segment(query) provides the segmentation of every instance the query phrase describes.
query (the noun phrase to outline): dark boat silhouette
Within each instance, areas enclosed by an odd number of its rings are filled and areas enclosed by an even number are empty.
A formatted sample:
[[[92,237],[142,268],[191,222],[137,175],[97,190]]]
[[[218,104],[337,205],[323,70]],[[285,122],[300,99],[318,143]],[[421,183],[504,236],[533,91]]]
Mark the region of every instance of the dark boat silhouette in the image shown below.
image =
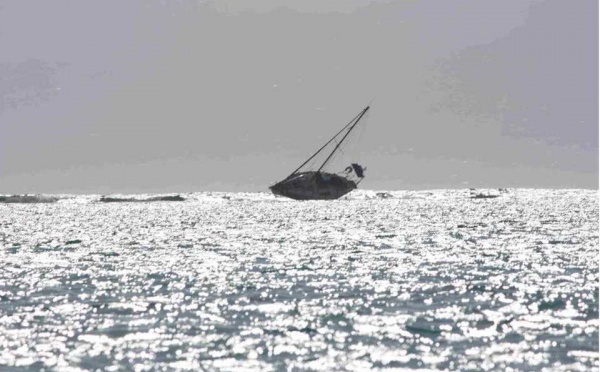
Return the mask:
[[[341,146],[370,108],[371,107],[367,106],[317,151],[293,172],[289,176],[270,187],[270,189],[274,194],[287,197],[298,200],[328,200],[337,199],[355,189],[364,178],[364,173],[366,169],[357,163],[352,163],[341,172],[337,173],[326,172],[322,170],[328,164],[334,155],[339,151]],[[330,144],[339,137],[341,138],[336,144],[334,148],[324,161],[316,170],[312,170],[300,171],[304,166],[312,160]]]

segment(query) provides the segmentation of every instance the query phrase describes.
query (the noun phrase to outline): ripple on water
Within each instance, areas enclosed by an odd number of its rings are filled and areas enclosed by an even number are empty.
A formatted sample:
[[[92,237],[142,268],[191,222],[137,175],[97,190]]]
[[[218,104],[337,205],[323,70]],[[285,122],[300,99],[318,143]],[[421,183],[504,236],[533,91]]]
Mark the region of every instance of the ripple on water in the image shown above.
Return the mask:
[[[0,204],[0,334],[0,368],[56,369],[217,370],[360,370],[378,368],[505,370],[539,370],[586,371],[598,367],[598,200],[595,190],[513,190],[494,199],[469,199],[469,192],[448,190],[420,192],[355,192],[343,200],[328,202],[296,202],[261,194],[200,193],[183,195],[182,200],[147,203],[97,203],[99,196],[63,196],[50,204]],[[147,200],[151,194],[132,198]]]

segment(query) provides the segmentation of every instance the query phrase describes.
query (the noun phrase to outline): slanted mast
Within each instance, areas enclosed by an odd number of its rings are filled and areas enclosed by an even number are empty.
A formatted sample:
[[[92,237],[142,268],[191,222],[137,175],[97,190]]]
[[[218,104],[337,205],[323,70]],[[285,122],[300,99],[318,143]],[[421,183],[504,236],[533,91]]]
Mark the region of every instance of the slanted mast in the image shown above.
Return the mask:
[[[336,199],[357,188],[357,184],[364,178],[364,171],[367,169],[354,162],[344,170],[343,174],[339,174],[324,172],[321,170],[327,165],[343,143],[365,115],[371,106],[367,106],[318,150],[287,177],[269,188],[274,194],[302,200],[313,200]],[[301,169],[312,160],[337,138],[341,135],[344,135],[316,171],[308,171],[300,172]]]

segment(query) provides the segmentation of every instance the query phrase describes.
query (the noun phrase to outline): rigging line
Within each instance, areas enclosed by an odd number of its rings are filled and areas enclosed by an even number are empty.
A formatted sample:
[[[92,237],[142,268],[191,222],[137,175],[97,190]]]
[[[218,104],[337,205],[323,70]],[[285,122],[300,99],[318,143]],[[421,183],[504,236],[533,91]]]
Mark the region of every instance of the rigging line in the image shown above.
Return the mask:
[[[346,138],[354,128],[360,121],[365,114],[369,110],[370,106],[367,106],[359,115],[353,125],[349,128],[347,132],[334,149],[321,166],[316,172],[317,175],[320,171],[327,163],[334,154],[339,147]]]
[[[341,133],[352,124],[355,123],[356,119],[360,117],[364,112],[366,109],[365,110],[357,115],[347,124],[328,141],[315,153],[301,165],[282,181],[279,182],[281,182],[285,181],[291,177],[318,154]],[[339,147],[339,145],[335,148]]]
[[[358,134],[354,138],[358,137],[359,138],[355,139],[355,143],[359,144],[363,144],[363,138],[366,131],[366,125],[361,125],[361,127],[357,129]],[[360,163],[362,159],[361,155],[361,151],[357,151],[357,161]],[[365,120],[369,120],[370,113],[368,113],[365,118],[367,119]]]

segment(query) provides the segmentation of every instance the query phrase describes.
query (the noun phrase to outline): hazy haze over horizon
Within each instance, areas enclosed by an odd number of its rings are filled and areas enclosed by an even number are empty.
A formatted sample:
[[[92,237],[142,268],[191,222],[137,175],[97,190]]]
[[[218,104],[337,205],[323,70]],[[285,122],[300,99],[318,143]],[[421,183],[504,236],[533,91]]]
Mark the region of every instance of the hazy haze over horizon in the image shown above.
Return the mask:
[[[98,193],[214,191],[265,191],[270,184],[286,176],[375,97],[360,148],[356,149],[357,160],[368,167],[364,189],[403,189],[491,187],[598,188],[598,1],[567,2],[558,0],[437,2],[433,1],[256,1],[251,5],[240,0],[213,2],[110,1],[86,3],[63,1],[4,2],[0,7],[0,101],[0,193]]]

